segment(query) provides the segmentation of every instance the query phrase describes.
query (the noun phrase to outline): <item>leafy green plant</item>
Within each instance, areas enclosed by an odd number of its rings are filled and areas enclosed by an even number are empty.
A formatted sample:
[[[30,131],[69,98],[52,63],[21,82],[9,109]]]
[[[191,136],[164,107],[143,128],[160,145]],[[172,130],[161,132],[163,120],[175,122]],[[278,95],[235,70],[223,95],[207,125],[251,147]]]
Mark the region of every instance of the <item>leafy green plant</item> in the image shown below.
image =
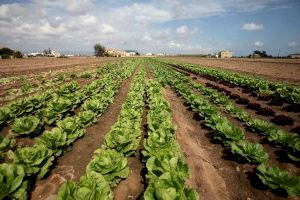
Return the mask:
[[[278,188],[284,189],[287,193],[288,195],[293,196],[299,196],[300,194],[300,177],[290,175],[287,171],[282,170],[277,167],[268,167],[263,164],[262,164],[256,169],[258,170],[257,175],[262,182],[264,184],[268,186],[272,189],[280,189]]]
[[[1,161],[3,157],[3,153],[11,149],[15,146],[15,139],[9,136],[4,137],[0,135],[0,161]]]
[[[37,146],[18,148],[15,152],[9,151],[9,155],[14,161],[14,163],[23,165],[25,170],[25,173],[30,176],[30,175],[37,174],[39,179],[40,178],[44,178],[43,177],[49,170],[50,166],[51,166],[54,159],[52,150],[40,145],[35,145]]]
[[[10,164],[2,163],[4,164],[0,164],[0,199],[13,199],[26,200],[27,198],[27,190],[29,186],[28,181],[23,180],[25,179],[25,174],[23,166],[14,164]]]
[[[62,114],[59,113],[50,108],[46,108],[44,109],[43,109],[37,112],[36,115],[37,116],[45,123],[49,125],[55,124],[56,122],[57,121],[61,119],[62,118]]]
[[[97,99],[90,99],[92,100],[85,101],[83,105],[82,106],[82,110],[87,111],[88,111],[88,110],[98,114],[99,113],[101,113],[104,109],[104,105]]]
[[[4,107],[2,108],[0,108],[0,126],[2,125],[8,121],[10,117],[10,110],[8,108]]]
[[[57,156],[61,155],[62,151],[66,149],[68,147],[69,143],[67,137],[67,133],[65,132],[60,128],[57,128],[57,127],[48,131],[47,129],[41,136],[40,136],[36,139],[36,143],[39,145],[45,146],[47,148],[52,150],[55,156]]]
[[[260,163],[264,162],[268,159],[268,155],[264,150],[261,144],[255,143],[251,143],[245,140],[241,140],[239,141],[230,143],[230,149],[232,153],[237,155],[245,159],[249,162],[256,163]]]
[[[100,149],[96,150],[93,158],[87,167],[87,172],[93,171],[102,174],[107,182],[114,187],[122,178],[126,178],[129,174],[129,169],[127,165],[127,160],[122,153],[117,152],[116,150],[110,149]]]
[[[55,112],[60,113],[64,113],[68,111],[72,108],[73,104],[69,99],[62,97],[56,97],[50,101],[47,106],[49,109],[54,111]]]
[[[196,191],[190,188],[185,188],[184,184],[181,179],[177,173],[174,173],[166,172],[156,179],[153,179],[149,184],[144,194],[144,199],[147,200],[174,200],[181,199],[196,200],[200,199]]]
[[[11,128],[12,132],[17,134],[22,135],[34,134],[40,131],[41,127],[41,124],[40,119],[34,116],[23,116],[25,117],[17,118],[16,118],[11,126]]]
[[[88,172],[85,176],[81,177],[80,182],[78,183],[68,181],[59,189],[57,200],[93,200],[97,199],[98,200],[112,200],[113,198],[113,194],[108,183],[106,181],[104,177],[100,174],[92,171],[93,172]]]
[[[85,111],[83,111],[78,114],[79,123],[86,127],[89,126],[97,121],[97,118],[96,113],[93,112],[89,110]]]
[[[240,129],[236,127],[229,122],[227,121],[225,121],[221,123],[218,123],[215,125],[216,131],[214,131],[214,138],[219,140],[223,142],[226,145],[228,142],[235,141],[243,140],[245,137],[244,132]]]
[[[83,136],[85,132],[85,131],[82,127],[77,117],[68,117],[60,121],[59,121],[57,125],[62,131],[66,133],[67,137],[68,144],[69,144],[73,143],[76,139]]]
[[[163,173],[168,172],[173,173],[177,173],[179,178],[180,177],[183,181],[184,183],[185,179],[187,179],[189,174],[188,169],[188,167],[185,161],[182,156],[175,152],[169,151],[165,151],[167,152],[159,152],[159,154],[155,156],[150,157],[147,161],[146,165],[148,172],[147,176],[146,174],[147,179],[155,179],[161,176]]]

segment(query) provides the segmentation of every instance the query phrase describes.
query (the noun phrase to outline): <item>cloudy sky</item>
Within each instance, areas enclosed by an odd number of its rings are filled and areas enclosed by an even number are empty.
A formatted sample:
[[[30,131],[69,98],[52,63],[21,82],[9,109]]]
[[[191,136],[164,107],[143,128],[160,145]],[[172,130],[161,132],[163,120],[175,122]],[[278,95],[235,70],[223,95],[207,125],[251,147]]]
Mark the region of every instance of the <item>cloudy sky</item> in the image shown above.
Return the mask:
[[[141,0],[137,1],[129,0],[6,0],[0,0],[0,44],[6,46],[26,52],[31,51],[42,50],[49,47],[62,52],[92,52],[94,43],[100,43],[107,47],[121,49],[135,49],[143,53],[152,52],[157,53],[161,52],[168,53],[212,53],[224,49],[232,50],[235,55],[248,55],[254,50],[264,50],[277,56],[279,48],[281,56],[300,51],[300,0],[294,0],[169,0]]]

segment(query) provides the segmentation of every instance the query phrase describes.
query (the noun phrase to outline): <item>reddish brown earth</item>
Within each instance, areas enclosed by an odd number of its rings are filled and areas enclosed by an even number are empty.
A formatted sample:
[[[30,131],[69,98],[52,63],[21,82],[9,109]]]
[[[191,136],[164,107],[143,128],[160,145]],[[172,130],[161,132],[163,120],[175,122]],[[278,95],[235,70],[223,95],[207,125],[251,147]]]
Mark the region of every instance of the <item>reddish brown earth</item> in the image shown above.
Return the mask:
[[[124,81],[121,87],[116,95],[112,104],[110,104],[102,116],[98,118],[97,123],[87,129],[85,136],[74,143],[71,150],[67,152],[62,156],[57,159],[57,163],[50,173],[48,177],[36,183],[34,188],[31,194],[31,200],[37,200],[54,199],[57,192],[59,188],[65,181],[69,180],[73,180],[78,181],[79,179],[84,173],[87,165],[91,159],[94,151],[100,147],[104,140],[105,135],[107,134],[111,127],[116,121],[120,112],[122,104],[126,98],[128,92],[129,86],[132,80],[133,76],[129,79]]]
[[[255,166],[248,164],[241,164],[231,159],[228,159],[223,150],[222,146],[216,143],[211,140],[210,131],[201,127],[202,121],[197,121],[193,113],[184,106],[184,100],[178,96],[168,88],[164,90],[164,94],[171,106],[174,122],[177,126],[177,138],[181,146],[181,148],[187,160],[191,175],[186,184],[194,188],[199,192],[201,199],[210,200],[242,200],[246,199],[257,200],[272,199],[270,200],[297,199],[291,197],[287,198],[281,197],[274,194],[261,186],[254,177],[254,173],[253,170]]]
[[[259,100],[258,97],[254,97],[249,94],[251,93],[247,93],[243,92],[241,87],[230,87],[226,85],[216,82],[212,81],[200,76],[184,70],[173,67],[172,68],[177,70],[179,72],[183,72],[183,73],[188,75],[189,76],[195,81],[204,85],[207,83],[214,85],[231,92],[233,94],[239,95],[240,97],[248,99],[250,103],[258,103],[262,108],[266,108],[271,109],[277,114],[275,115],[285,115],[291,117],[294,121],[295,122],[291,125],[279,126],[282,128],[288,131],[300,125],[300,117],[299,113],[288,112],[284,110],[282,108],[288,104],[284,104],[283,106],[278,106],[268,105],[269,101],[267,101]],[[246,110],[253,116],[260,119],[265,120],[272,121],[270,120],[274,117],[270,116],[263,116],[258,114],[253,110],[248,109],[246,105],[237,105],[240,107]],[[223,95],[225,95],[224,92]]]
[[[65,69],[68,68],[73,67],[77,65],[90,64],[100,64],[109,61],[116,60],[117,58],[108,57],[102,58],[87,57],[55,58],[51,58],[47,57],[49,58],[41,58],[7,59],[1,59],[0,62],[0,77],[3,76],[21,75],[28,74],[36,73],[44,71],[53,70],[59,70],[63,68]]]
[[[179,61],[206,66],[212,67],[218,69],[223,69],[235,71],[239,72],[243,72],[256,75],[260,75],[274,80],[286,81],[294,83],[300,84],[300,59],[245,59],[247,58],[242,59],[238,58],[226,59],[206,58],[190,57],[168,57],[167,59]]]

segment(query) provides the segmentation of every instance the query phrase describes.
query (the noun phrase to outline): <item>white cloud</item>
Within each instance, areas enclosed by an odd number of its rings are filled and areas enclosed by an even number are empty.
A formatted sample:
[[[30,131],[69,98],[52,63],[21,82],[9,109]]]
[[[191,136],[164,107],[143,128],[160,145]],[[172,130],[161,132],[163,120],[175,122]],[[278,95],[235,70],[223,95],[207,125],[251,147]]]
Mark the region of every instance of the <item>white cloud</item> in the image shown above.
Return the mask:
[[[197,44],[192,45],[183,43],[179,43],[172,41],[169,42],[169,47],[172,48],[184,50],[202,50],[202,49],[201,45]]]
[[[261,24],[256,24],[252,22],[251,23],[247,23],[243,24],[242,29],[249,31],[252,31],[263,30],[264,28],[265,27]]]
[[[289,48],[290,47],[294,47],[298,46],[298,43],[296,41],[292,41],[288,43]]]
[[[109,47],[123,49],[135,49],[148,52],[148,51],[173,52],[182,53],[186,52],[193,53],[197,53],[207,51],[208,47],[202,45],[212,46],[217,50],[222,41],[207,40],[203,39],[203,44],[197,44],[198,37],[195,33],[201,32],[198,28],[188,24],[173,28],[169,28],[168,23],[176,20],[182,20],[183,24],[186,20],[196,18],[206,18],[212,16],[218,16],[235,13],[254,11],[270,7],[275,0],[231,0],[227,1],[221,0],[195,0],[183,1],[171,0],[127,1],[106,0],[100,3],[96,0],[31,0],[24,3],[0,4],[0,41],[13,46],[16,41],[19,43],[15,47],[26,49],[37,49],[41,48],[54,47],[58,50],[63,49],[75,50],[80,49],[92,49],[94,43],[98,42]]]
[[[256,41],[254,44],[254,46],[259,47],[261,47],[265,44],[261,41]]]
[[[184,26],[181,26],[177,28],[176,27],[176,32],[178,35],[185,36],[191,35],[197,32],[198,28],[195,28],[191,29],[186,26],[186,25],[182,25]]]
[[[114,26],[113,28],[111,25],[107,24],[103,24],[101,28],[102,28],[102,32],[105,34],[110,34],[115,32]]]

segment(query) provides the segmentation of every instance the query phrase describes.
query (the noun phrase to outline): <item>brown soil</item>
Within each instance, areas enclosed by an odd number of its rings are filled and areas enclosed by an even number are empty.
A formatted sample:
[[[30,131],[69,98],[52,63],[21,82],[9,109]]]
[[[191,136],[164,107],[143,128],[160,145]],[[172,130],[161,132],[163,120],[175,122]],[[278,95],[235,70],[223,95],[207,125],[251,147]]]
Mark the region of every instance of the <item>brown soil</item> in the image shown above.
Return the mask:
[[[128,177],[120,182],[117,186],[114,191],[114,199],[117,200],[133,200],[140,199],[141,196],[145,188],[144,181],[143,172],[145,169],[145,164],[141,162],[142,158],[141,151],[143,147],[144,135],[145,137],[147,131],[146,127],[147,123],[147,113],[148,111],[144,105],[143,111],[141,128],[142,132],[142,133],[140,142],[139,147],[136,152],[134,156],[135,157],[129,157],[128,160],[128,164],[130,171],[130,173]],[[149,73],[145,74],[148,76]]]
[[[82,57],[75,57],[73,58],[62,59],[56,58],[37,58],[15,59],[4,59],[0,60],[0,72],[1,76],[6,76],[30,74],[37,73],[50,70],[59,70],[63,68],[68,68],[73,67],[77,65],[88,64],[100,64],[108,61],[115,60],[116,60],[116,58],[108,57],[104,58]]]
[[[80,177],[84,174],[86,166],[91,159],[93,153],[96,149],[100,148],[105,136],[117,119],[121,109],[122,104],[126,98],[128,91],[131,80],[132,82],[133,75],[131,78],[124,81],[114,99],[114,103],[110,104],[102,116],[98,118],[97,123],[87,129],[85,136],[74,143],[72,149],[57,159],[57,163],[51,171],[49,176],[43,180],[37,181],[31,195],[31,199],[36,200],[41,199],[54,199],[57,192],[59,188],[65,181],[70,180],[78,181]]]
[[[189,74],[190,77],[195,81],[204,85],[207,83],[217,86],[231,92],[232,94],[236,94],[243,98],[244,98],[248,99],[250,103],[256,103],[260,104],[262,108],[266,108],[271,109],[277,114],[275,115],[285,115],[291,117],[294,121],[295,122],[291,125],[286,125],[282,127],[283,126],[279,127],[282,128],[288,131],[300,125],[300,118],[299,114],[295,113],[288,112],[283,110],[283,106],[275,106],[269,105],[267,101],[258,100],[258,97],[254,97],[247,93],[242,93],[242,88],[238,87],[230,87],[217,82],[212,81],[190,72],[180,69],[173,67],[172,68],[177,70],[178,71]],[[247,105],[237,105],[240,107],[246,110],[253,116],[260,119],[270,121],[273,117],[269,116],[265,116],[259,115],[253,110],[246,108]],[[225,95],[224,92],[223,95]]]
[[[277,59],[240,59],[236,58],[230,59],[201,58],[193,57],[167,57],[169,59],[191,63],[214,68],[219,69],[219,68],[234,71],[247,73],[257,75],[263,76],[270,79],[275,80],[286,81],[294,83],[300,84],[300,60],[282,59],[283,60]]]
[[[215,200],[220,199],[224,200],[228,199],[233,200],[242,200],[246,199],[259,200],[269,199],[276,200],[287,199],[282,197],[274,195],[273,193],[265,189],[261,189],[253,177],[254,173],[253,171],[254,167],[253,165],[245,164],[240,164],[232,160],[226,159],[226,156],[221,145],[214,143],[211,139],[209,131],[200,127],[200,122],[195,120],[193,112],[187,110],[184,106],[184,100],[176,96],[177,95],[168,88],[164,90],[164,95],[169,102],[172,110],[174,123],[177,125],[177,137],[183,151],[187,159],[191,174],[191,176],[187,183],[198,191],[202,199]],[[295,198],[287,198],[291,200]]]

